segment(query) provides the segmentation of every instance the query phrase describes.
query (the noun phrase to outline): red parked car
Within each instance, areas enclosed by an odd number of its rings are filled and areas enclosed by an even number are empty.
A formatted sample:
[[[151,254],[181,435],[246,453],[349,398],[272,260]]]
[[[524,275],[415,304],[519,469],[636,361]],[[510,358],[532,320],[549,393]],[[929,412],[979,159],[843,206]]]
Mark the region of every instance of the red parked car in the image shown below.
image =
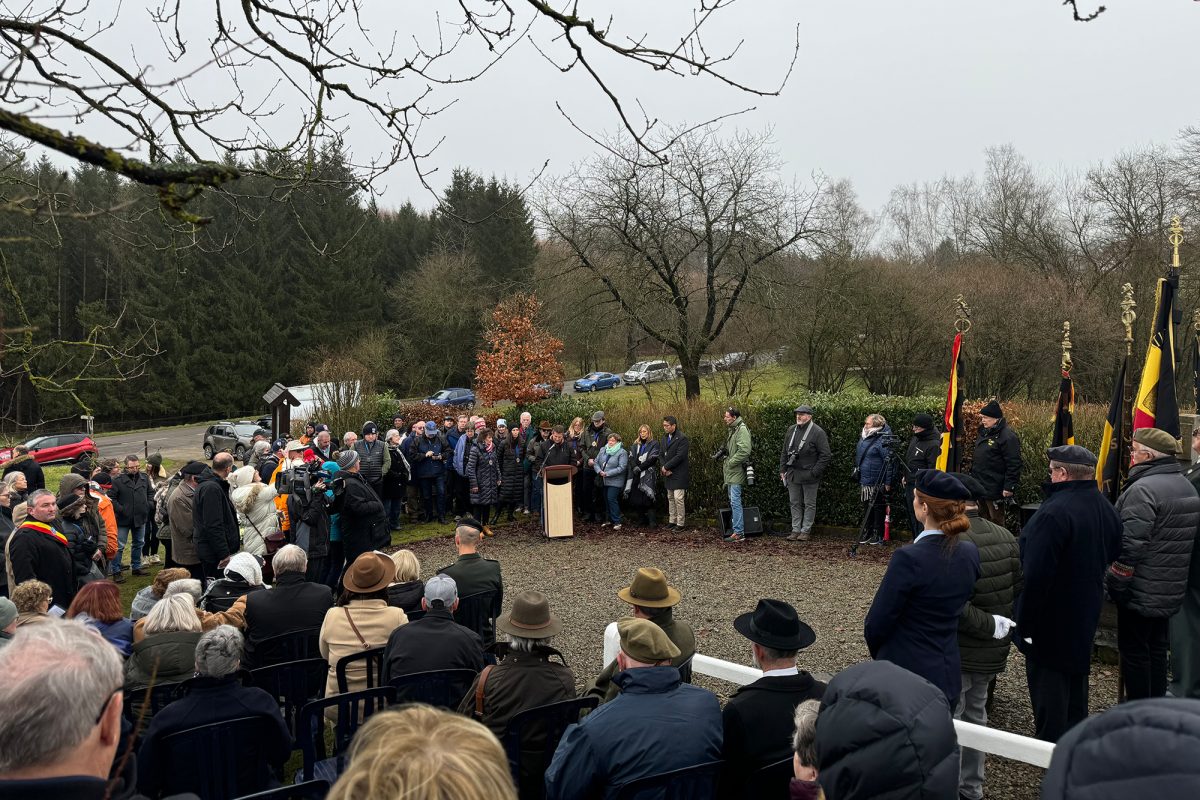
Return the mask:
[[[94,441],[86,434],[79,433],[75,434],[59,434],[36,437],[25,443],[39,464],[46,464],[62,462],[75,462],[97,455],[98,451]],[[13,457],[12,448],[2,448],[0,452],[0,463],[9,460]]]

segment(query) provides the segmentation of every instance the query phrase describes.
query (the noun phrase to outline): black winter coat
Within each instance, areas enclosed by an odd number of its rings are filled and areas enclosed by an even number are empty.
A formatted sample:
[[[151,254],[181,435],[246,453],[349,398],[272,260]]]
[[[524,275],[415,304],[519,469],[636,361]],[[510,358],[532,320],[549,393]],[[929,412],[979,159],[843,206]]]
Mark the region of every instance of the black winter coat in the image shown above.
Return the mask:
[[[1004,528],[981,517],[973,510],[966,515],[970,518],[971,529],[962,537],[975,544],[979,552],[981,575],[975,585],[970,601],[964,606],[959,619],[958,642],[962,672],[992,674],[1004,671],[1011,641],[1007,638],[1000,640],[993,638],[994,628],[993,614],[1012,618],[1015,598],[1020,594],[1022,582],[1019,546],[1014,536]]]
[[[396,628],[389,637],[385,650],[382,682],[385,686],[393,677],[428,671],[450,669],[471,669],[478,673],[484,666],[483,643],[478,634],[454,621],[450,611],[434,607],[423,617]]]
[[[35,489],[45,489],[45,479],[43,469],[32,454],[25,454],[11,460],[6,463],[0,476],[7,475],[15,471],[21,472],[25,475],[27,483],[26,494],[32,493]]]
[[[301,533],[307,533],[307,542],[304,546],[310,559],[318,559],[328,557],[331,522],[328,501],[324,492],[313,491],[310,497],[303,492],[292,492],[287,497],[287,510],[291,525],[288,538],[290,543],[303,544]]]
[[[905,465],[909,474],[919,470],[934,469],[941,449],[941,437],[938,431],[931,429],[914,435],[910,438],[905,457]]]
[[[240,550],[240,530],[232,501],[228,482],[207,469],[200,478],[193,502],[193,539],[198,557],[205,563],[218,563]]]
[[[333,595],[329,588],[322,584],[305,581],[303,574],[290,572],[278,576],[275,585],[270,590],[251,593],[246,596],[245,607],[246,640],[243,666],[254,669],[255,648],[266,638],[309,628],[321,628],[326,614],[333,604]]]
[[[85,524],[83,520],[67,519],[61,518],[55,521],[55,527],[67,537],[77,584],[89,574],[92,566],[96,563],[93,559],[96,553],[100,549],[99,540],[96,530]],[[58,603],[57,596],[54,603]]]
[[[1046,800],[1132,800],[1137,797],[1158,800],[1192,800],[1200,795],[1200,760],[1194,756],[1200,749],[1200,700],[1173,698],[1156,698],[1121,704],[1088,719],[1068,731],[1057,743],[1041,786],[1041,799]]]
[[[975,445],[971,475],[981,483],[985,491],[985,500],[1000,500],[1004,491],[1016,492],[1022,467],[1020,441],[1002,418],[989,430],[980,425],[978,438]]]
[[[139,790],[157,798],[167,778],[165,771],[170,768],[171,761],[162,749],[162,739],[170,734],[203,725],[247,717],[262,717],[265,734],[259,743],[264,759],[278,771],[291,754],[292,738],[275,699],[263,689],[243,686],[236,675],[223,678],[198,677],[189,682],[187,694],[155,715],[144,733],[137,757]]]
[[[522,454],[518,443],[507,436],[496,447],[497,459],[499,466],[501,482],[499,499],[501,503],[513,503],[520,505],[523,501],[523,483]]]
[[[208,588],[201,600],[200,607],[205,611],[211,613],[228,611],[239,598],[264,590],[264,586],[260,585],[254,586],[243,580],[235,580],[227,578],[221,578],[210,583]]]
[[[329,512],[340,514],[339,525],[347,565],[363,553],[389,546],[391,539],[386,511],[381,500],[360,474],[341,470],[334,477],[335,484],[341,484],[335,491],[335,500]]]
[[[1106,568],[1117,556],[1121,534],[1121,521],[1110,502],[1101,494],[1094,479],[1044,484],[1045,500],[1021,531],[1020,542],[1023,588],[1015,603],[1014,616],[1017,626],[1013,640],[1023,655],[1052,669],[1072,675],[1085,674],[1089,671],[1094,638],[1103,600],[1103,581]]]
[[[471,443],[467,445],[466,477],[469,479],[471,503],[477,505],[495,505],[500,500],[500,469],[495,448],[489,452],[483,445]]]
[[[1117,561],[1134,570],[1133,578],[1124,586],[1110,574],[1108,584],[1110,592],[1118,604],[1145,617],[1159,618],[1173,616],[1181,607],[1187,586],[1193,546],[1200,523],[1200,500],[1173,455],[1140,464],[1130,469],[1127,482],[1115,506],[1123,525],[1121,546]]]
[[[779,471],[785,474],[789,483],[798,484],[809,484],[818,482],[832,459],[832,455],[826,432],[811,419],[807,426],[792,425],[786,430],[780,455]]]
[[[390,461],[389,471],[383,476],[383,499],[399,499],[405,497],[405,489],[408,479],[409,468],[405,457],[402,452],[401,446],[388,446]]]
[[[75,563],[69,543],[65,544],[49,534],[23,526],[14,532],[9,542],[9,566],[13,577],[12,588],[27,580],[39,580],[48,584],[52,592],[52,603],[64,609],[68,608],[77,591],[77,579]]]
[[[802,670],[796,676],[777,676],[763,677],[738,689],[725,705],[722,712],[723,728],[722,757],[725,763],[722,771],[720,796],[726,798],[742,797],[751,772],[786,758],[792,753],[791,738],[794,731],[794,713],[797,706],[806,699],[821,700],[827,686]]]
[[[685,490],[689,488],[690,481],[689,452],[690,443],[688,437],[677,429],[673,435],[664,436],[661,442],[661,469],[665,469],[672,473],[663,477],[663,486],[666,491]]]
[[[827,687],[822,702],[817,740],[818,780],[828,797],[843,800],[868,800],[885,797],[891,800],[953,800],[957,794],[959,778],[959,752],[950,709],[943,692],[894,664],[876,661],[856,664],[835,675]]]
[[[140,472],[133,476],[123,471],[113,477],[113,484],[107,495],[112,502],[117,523],[121,527],[139,527],[146,523],[150,515],[153,493],[148,476]]]
[[[388,588],[388,606],[402,609],[410,618],[412,613],[422,611],[421,602],[424,596],[424,582],[418,579],[401,583],[391,584]]]

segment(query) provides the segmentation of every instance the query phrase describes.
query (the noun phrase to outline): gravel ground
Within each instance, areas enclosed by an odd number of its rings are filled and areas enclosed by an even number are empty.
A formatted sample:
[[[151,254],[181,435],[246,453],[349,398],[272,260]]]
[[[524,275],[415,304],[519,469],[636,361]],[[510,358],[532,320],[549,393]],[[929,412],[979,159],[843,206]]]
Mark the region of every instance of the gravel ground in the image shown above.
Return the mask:
[[[723,544],[713,528],[676,533],[627,529],[617,532],[578,524],[574,539],[544,540],[531,525],[506,526],[484,544],[483,553],[502,562],[507,599],[528,588],[549,594],[553,611],[564,621],[564,633],[554,641],[574,670],[581,690],[601,668],[601,647],[605,625],[627,613],[628,607],[616,598],[616,591],[628,584],[638,566],[659,566],[683,596],[675,615],[693,625],[700,653],[749,665],[749,643],[732,629],[732,618],[754,607],[760,597],[775,597],[793,604],[817,634],[817,643],[800,654],[800,667],[814,673],[831,673],[868,658],[861,625],[890,556],[890,548],[863,548],[856,560],[846,557],[847,542],[818,536],[813,542],[793,545],[775,537],[759,537],[739,546]],[[1023,657],[1013,648],[1008,670],[999,677],[991,726],[1032,736],[1032,714],[1025,685]],[[1003,759],[989,758],[986,797],[990,800],[1036,798],[1043,770]],[[420,560],[424,578],[454,559],[453,537],[409,544]],[[1093,665],[1091,700],[1093,713],[1115,703],[1116,669],[1099,663]],[[695,681],[724,699],[736,686],[698,675]]]

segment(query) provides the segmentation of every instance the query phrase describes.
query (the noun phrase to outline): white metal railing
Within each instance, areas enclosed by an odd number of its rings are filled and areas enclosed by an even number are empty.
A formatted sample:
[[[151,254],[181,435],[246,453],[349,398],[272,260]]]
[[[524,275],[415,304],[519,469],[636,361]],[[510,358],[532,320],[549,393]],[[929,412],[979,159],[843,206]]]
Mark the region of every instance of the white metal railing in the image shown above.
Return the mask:
[[[1054,747],[1052,743],[955,719],[954,724],[959,744],[965,747],[1044,768],[1049,766]],[[692,672],[742,685],[749,684],[761,677],[761,671],[752,667],[714,658],[698,653],[692,659]],[[614,622],[605,629],[603,648],[604,663],[608,664],[615,658],[619,648],[619,636]]]

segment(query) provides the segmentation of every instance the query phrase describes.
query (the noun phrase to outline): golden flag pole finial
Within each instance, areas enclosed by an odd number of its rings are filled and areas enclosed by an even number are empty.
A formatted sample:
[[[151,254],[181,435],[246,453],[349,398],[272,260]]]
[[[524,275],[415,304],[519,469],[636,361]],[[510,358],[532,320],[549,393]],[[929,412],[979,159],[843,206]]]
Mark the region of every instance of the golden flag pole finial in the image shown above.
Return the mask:
[[[960,294],[955,299],[955,321],[954,326],[956,331],[963,335],[971,329],[970,308],[966,302],[964,297]]]
[[[1125,283],[1121,288],[1122,298],[1120,302],[1121,314],[1121,320],[1125,329],[1125,340],[1127,347],[1127,355],[1132,355],[1133,333],[1133,325],[1137,317],[1136,310],[1136,303],[1133,296],[1133,288],[1131,283]]]
[[[1069,321],[1064,321],[1063,326],[1062,354],[1061,367],[1062,372],[1066,377],[1071,372],[1073,365],[1071,355],[1072,343],[1070,339],[1070,325]]]
[[[1183,241],[1183,230],[1180,217],[1176,214],[1172,219],[1170,230],[1169,240],[1173,247],[1172,269],[1176,270],[1180,269],[1179,248]]]

